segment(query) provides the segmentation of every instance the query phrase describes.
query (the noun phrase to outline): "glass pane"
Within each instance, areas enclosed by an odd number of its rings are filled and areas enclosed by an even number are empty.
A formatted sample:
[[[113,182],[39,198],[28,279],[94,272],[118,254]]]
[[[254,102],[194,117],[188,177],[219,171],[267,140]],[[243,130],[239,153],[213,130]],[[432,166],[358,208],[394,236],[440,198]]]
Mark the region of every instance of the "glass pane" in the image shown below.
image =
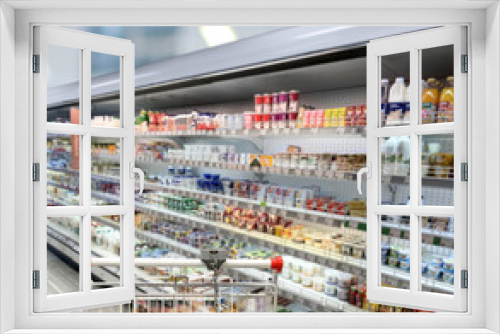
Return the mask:
[[[119,71],[112,74],[101,76],[102,70],[99,70],[100,67],[104,67],[116,69],[120,69],[120,57],[118,56],[94,52],[92,52],[91,57],[92,80],[91,93],[92,97],[91,126],[120,127],[120,73]],[[117,97],[111,101],[97,103],[97,99],[102,96],[118,90],[118,97]]]
[[[410,258],[410,216],[392,216],[380,215],[381,227],[381,252],[382,286],[409,290]],[[408,276],[408,281],[406,281],[394,278],[395,276],[400,277]]]
[[[49,217],[47,220],[47,295],[53,295],[81,291],[80,285],[79,264],[80,256],[79,249],[80,239],[79,234],[81,223],[81,217]]]
[[[410,171],[410,140],[409,136],[403,136],[401,137],[391,137],[381,138],[381,164],[380,168],[381,172],[381,196],[382,194],[381,204],[386,205],[409,205],[410,183],[409,177]]]
[[[454,73],[453,69],[454,61],[454,56],[453,45],[446,46],[424,49],[421,52],[422,66],[422,79],[421,84],[422,94],[421,98],[422,106],[421,122],[424,124],[435,123],[454,122]]]
[[[454,274],[454,217],[421,217],[422,231],[421,239],[422,243],[422,290],[448,294],[453,294]]]
[[[47,50],[47,122],[80,124],[79,110],[80,88],[80,58],[81,50],[77,49],[53,45],[48,44]],[[57,103],[62,100],[69,101],[74,101],[74,107],[58,107]]]
[[[104,217],[92,217],[91,222],[91,235],[92,239],[91,244],[91,249],[92,257],[96,257],[103,258],[120,260],[121,230],[121,216],[106,216]],[[119,264],[102,266],[93,265],[91,270],[92,274],[92,290],[117,287],[121,286],[120,279],[120,261]]]
[[[112,138],[92,137],[91,144],[91,150],[92,160],[91,164],[92,174],[92,194],[91,205],[114,205],[120,204],[120,139],[116,138]]]
[[[410,75],[410,52],[381,56],[381,113],[380,126],[394,126],[409,125],[410,121],[410,105],[409,101]]]
[[[80,136],[76,135],[70,135],[50,134],[47,134],[47,206],[54,206],[80,205],[79,187],[80,175],[79,171],[80,141]]]
[[[454,134],[442,134],[440,135],[424,135],[421,137],[422,157],[421,176],[422,174],[422,192],[421,205],[450,206],[454,205]]]

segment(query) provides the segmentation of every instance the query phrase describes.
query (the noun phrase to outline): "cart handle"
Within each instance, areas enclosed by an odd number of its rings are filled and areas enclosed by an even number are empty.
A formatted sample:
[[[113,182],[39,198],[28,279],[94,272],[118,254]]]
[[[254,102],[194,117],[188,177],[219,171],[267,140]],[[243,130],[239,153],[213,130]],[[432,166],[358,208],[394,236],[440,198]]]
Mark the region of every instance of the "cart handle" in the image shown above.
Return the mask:
[[[223,264],[222,268],[243,268],[266,269],[271,269],[278,273],[282,272],[283,264],[283,258],[279,256],[269,259],[257,260],[241,259],[229,259]],[[161,258],[134,258],[134,265],[142,267],[160,266],[177,267],[205,267],[205,265],[200,259],[183,259]],[[93,266],[120,266],[120,258],[100,258],[92,257],[91,261]]]

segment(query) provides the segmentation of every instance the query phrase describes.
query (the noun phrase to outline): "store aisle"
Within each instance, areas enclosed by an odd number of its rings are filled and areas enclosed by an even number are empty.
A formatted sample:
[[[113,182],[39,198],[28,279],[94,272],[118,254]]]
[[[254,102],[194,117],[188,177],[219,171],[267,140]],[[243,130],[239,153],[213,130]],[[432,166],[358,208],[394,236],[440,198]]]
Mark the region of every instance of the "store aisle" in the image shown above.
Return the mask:
[[[48,295],[65,293],[77,291],[80,288],[74,283],[79,281],[78,272],[74,270],[52,252],[48,251],[47,253],[48,277],[48,287],[47,285]]]

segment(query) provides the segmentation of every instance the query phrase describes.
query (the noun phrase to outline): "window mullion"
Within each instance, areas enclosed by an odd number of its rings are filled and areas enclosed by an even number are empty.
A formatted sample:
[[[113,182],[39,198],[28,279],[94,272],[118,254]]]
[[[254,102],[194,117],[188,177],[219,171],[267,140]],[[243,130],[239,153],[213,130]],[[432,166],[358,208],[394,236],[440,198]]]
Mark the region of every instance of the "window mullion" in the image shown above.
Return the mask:
[[[91,201],[91,134],[90,130],[91,120],[91,50],[87,48],[82,51],[81,86],[81,94],[82,98],[81,105],[82,109],[80,115],[82,124],[87,130],[86,134],[83,136],[82,155],[80,160],[82,173],[81,178],[82,185],[81,185],[83,200],[83,206],[89,210],[83,218],[82,223],[82,233],[80,239],[80,253],[82,269],[80,275],[82,278],[82,292],[90,294],[91,290],[91,215],[90,211]]]
[[[417,293],[420,274],[420,265],[421,257],[419,253],[420,246],[419,243],[419,220],[413,211],[419,204],[420,194],[419,169],[419,136],[414,132],[419,123],[420,97],[419,99],[420,87],[420,70],[419,51],[413,48],[410,52],[410,104],[411,108],[410,119],[410,191],[410,207],[412,212],[410,215],[410,290],[412,294]]]

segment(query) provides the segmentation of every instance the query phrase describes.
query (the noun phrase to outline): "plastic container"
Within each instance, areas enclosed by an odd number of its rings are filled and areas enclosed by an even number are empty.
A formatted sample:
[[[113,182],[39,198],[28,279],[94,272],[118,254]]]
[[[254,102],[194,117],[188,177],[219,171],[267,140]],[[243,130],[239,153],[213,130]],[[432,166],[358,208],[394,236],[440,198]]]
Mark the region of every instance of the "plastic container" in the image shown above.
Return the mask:
[[[255,114],[253,114],[253,118],[254,124],[255,129],[262,129],[263,127],[263,122],[262,124],[263,118],[263,114],[257,113]]]
[[[314,274],[314,264],[309,262],[305,262],[307,263],[304,263],[302,271],[303,275],[312,277]]]
[[[243,118],[244,116],[244,128],[247,129],[252,129],[253,127],[254,122],[253,115],[251,112],[245,112]]]
[[[256,94],[254,98],[255,100],[255,112],[258,113],[262,113],[263,111],[263,96],[259,94]]]
[[[403,77],[397,77],[395,83],[391,87],[389,93],[388,114],[386,118],[386,126],[394,126],[401,125],[403,118],[404,106],[405,92],[406,88]]]
[[[352,284],[352,275],[348,273],[340,273],[338,276],[338,286],[342,288],[349,289]]]
[[[272,95],[268,94],[264,94],[263,97],[263,108],[262,112],[265,113],[271,113],[272,111]]]
[[[289,102],[288,111],[292,112],[296,112],[298,111],[299,99],[299,91],[295,90],[293,90],[289,92],[288,97]]]
[[[296,128],[297,126],[297,122],[298,112],[288,112],[287,115],[288,124],[288,128]]]
[[[313,278],[313,287],[314,291],[319,292],[324,292],[325,290],[325,280],[323,277],[319,277],[317,276]]]
[[[287,116],[286,112],[279,112],[278,117],[278,128],[282,129],[286,128],[287,124],[286,116]]]
[[[266,113],[262,115],[262,128],[265,129],[270,129],[271,127],[271,115],[268,113]]]
[[[279,114],[277,113],[275,114],[271,114],[271,128],[276,129],[280,128],[279,127]]]
[[[454,122],[454,77],[450,76],[446,78],[446,84],[440,95],[437,122],[441,123],[444,122]]]
[[[303,274],[301,278],[301,282],[303,287],[310,288],[313,286],[313,278],[310,276],[308,276]]]
[[[329,296],[336,296],[337,294],[337,286],[329,282],[326,282],[325,285],[325,293]]]
[[[337,287],[337,298],[341,300],[346,301],[349,299],[349,294],[350,288],[346,288],[342,287],[338,286],[340,287]]]
[[[281,112],[280,107],[280,102],[279,93],[273,93],[272,96],[272,113],[277,113]]]
[[[325,117],[324,112],[326,112],[322,109],[317,109],[316,112],[316,116],[315,114],[316,120],[316,127],[320,128],[324,127],[324,123]]]
[[[327,283],[336,284],[334,285],[338,284],[338,281],[339,271],[334,269],[326,269],[325,272],[325,280]]]
[[[280,112],[287,112],[288,104],[288,94],[284,91],[283,91],[279,93],[279,106]]]
[[[294,283],[301,283],[302,281],[302,274],[300,273],[301,272],[293,271],[292,275],[292,279]]]

